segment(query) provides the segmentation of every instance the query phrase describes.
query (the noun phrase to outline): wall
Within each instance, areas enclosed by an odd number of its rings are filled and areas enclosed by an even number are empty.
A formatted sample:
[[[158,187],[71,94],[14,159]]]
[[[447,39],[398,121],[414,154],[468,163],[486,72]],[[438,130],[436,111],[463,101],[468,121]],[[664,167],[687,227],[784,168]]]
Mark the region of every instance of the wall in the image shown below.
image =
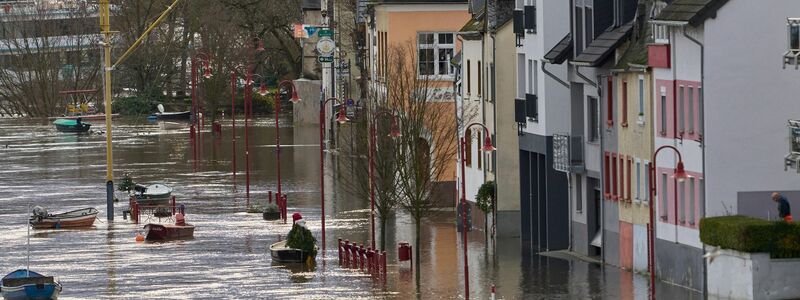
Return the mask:
[[[320,110],[320,105],[319,101],[320,95],[320,81],[318,80],[298,79],[293,82],[298,89],[298,96],[303,100],[293,105],[292,109],[294,126],[319,126]]]
[[[796,190],[800,187],[800,177],[793,171],[783,172],[783,156],[788,153],[787,119],[800,118],[800,103],[797,99],[800,89],[797,80],[798,71],[792,68],[782,69],[781,58],[787,47],[786,17],[796,17],[800,7],[800,2],[789,0],[776,0],[767,5],[760,5],[751,1],[729,1],[718,12],[717,18],[708,20],[705,26],[705,38],[706,50],[705,63],[707,155],[706,165],[708,177],[706,190],[708,199],[708,216],[722,215],[728,210],[745,214],[755,213],[748,211],[739,211],[737,200],[741,192],[753,191]],[[742,18],[759,21],[755,22],[741,22]],[[766,199],[764,206],[773,206]]]
[[[746,253],[725,249],[720,249],[719,254],[712,263],[708,264],[708,296],[729,299],[792,299],[800,297],[800,280],[797,276],[797,271],[800,266],[800,259],[770,259],[768,253]]]
[[[514,115],[515,80],[506,80],[510,78],[514,78],[515,52],[513,48],[508,46],[514,44],[513,23],[509,22],[498,29],[494,39],[495,47],[495,71],[496,97],[495,101],[496,107],[496,142],[498,150],[496,152],[496,163],[498,208],[498,215],[497,234],[502,237],[519,237],[520,227],[520,193],[519,170],[519,138],[517,134],[516,124],[510,116]]]

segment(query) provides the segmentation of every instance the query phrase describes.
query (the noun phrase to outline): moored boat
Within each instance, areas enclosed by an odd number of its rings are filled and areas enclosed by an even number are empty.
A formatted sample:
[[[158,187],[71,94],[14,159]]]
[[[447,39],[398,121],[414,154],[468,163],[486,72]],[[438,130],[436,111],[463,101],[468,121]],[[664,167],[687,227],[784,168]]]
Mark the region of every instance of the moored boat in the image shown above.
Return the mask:
[[[145,185],[136,184],[134,187],[136,201],[139,205],[150,206],[158,206],[167,205],[169,202],[173,188],[162,183],[153,183],[155,184]]]
[[[165,224],[161,224],[149,223],[144,226],[145,234],[147,240],[167,240],[191,238],[193,237],[195,226],[188,224],[181,225]]]
[[[87,115],[68,115],[56,117],[52,117],[48,118],[51,120],[62,119],[75,120],[79,118],[83,120],[92,121],[101,121],[105,120],[106,115],[104,114],[89,114]],[[112,118],[117,117],[120,115],[118,114],[111,114]]]
[[[77,118],[73,120],[69,119],[56,119],[53,123],[58,131],[63,132],[74,133],[78,133],[87,132],[90,128],[92,124],[84,123],[82,122],[82,118]]]
[[[308,252],[300,249],[290,248],[286,246],[287,241],[283,240],[270,245],[270,249],[271,255],[273,262],[284,263],[300,263],[305,262],[310,257]]]
[[[181,112],[163,112],[155,113],[154,115],[157,119],[158,120],[189,120],[190,118],[190,111],[183,111]]]
[[[48,276],[44,276],[38,273],[24,269],[18,269],[5,276],[2,280],[2,286],[0,286],[0,294],[7,300],[16,300],[31,299],[36,300],[57,299],[62,289],[61,285],[54,277]]]
[[[95,221],[98,213],[98,210],[94,208],[87,208],[75,210],[58,214],[50,214],[43,208],[38,206],[33,209],[29,222],[36,229],[45,229],[54,228],[58,229],[63,228],[82,228],[91,227]]]

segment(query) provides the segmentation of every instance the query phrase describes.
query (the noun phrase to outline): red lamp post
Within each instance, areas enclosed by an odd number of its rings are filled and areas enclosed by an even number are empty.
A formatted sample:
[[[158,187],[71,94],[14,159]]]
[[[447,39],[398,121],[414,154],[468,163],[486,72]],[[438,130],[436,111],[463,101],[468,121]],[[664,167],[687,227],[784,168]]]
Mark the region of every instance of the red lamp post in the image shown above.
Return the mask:
[[[485,132],[485,136],[484,143],[480,150],[488,153],[496,150],[492,143],[492,142],[488,128],[484,125],[480,123],[472,123],[465,127],[460,140],[461,166],[461,189],[462,195],[461,199],[462,211],[462,236],[463,242],[464,264],[465,299],[469,299],[469,281],[468,258],[468,253],[467,216],[467,208],[465,182],[465,157],[466,137],[464,136],[471,126],[479,126],[483,128]]]
[[[203,77],[207,79],[213,76],[212,75],[210,64],[211,57],[207,52],[199,51],[193,55],[191,59],[192,68],[191,73],[192,113],[191,111],[192,119],[192,124],[195,128],[198,125],[204,125],[204,122],[200,123],[198,119],[199,108],[198,105],[200,104],[197,98],[196,93],[197,83],[199,79],[198,72],[198,62],[202,63],[202,67],[204,70]]]
[[[375,205],[374,158],[376,149],[377,137],[377,119],[384,115],[388,115],[392,116],[392,120],[390,132],[388,136],[394,139],[402,136],[399,129],[398,118],[397,116],[392,114],[385,110],[383,110],[376,113],[373,117],[372,121],[372,126],[370,126],[369,153],[369,167],[370,189],[370,196],[371,208],[370,213],[371,235],[371,245],[372,249],[376,249],[375,224]]]
[[[320,109],[319,129],[320,127],[320,194],[321,216],[322,244],[323,256],[325,255],[326,243],[325,216],[325,204],[324,159],[324,138],[325,134],[326,106],[329,101],[333,101],[340,102],[337,98],[333,97],[321,102]],[[344,107],[340,103],[340,109],[336,120],[339,124],[343,124],[349,121],[345,114]]]
[[[277,199],[281,199],[282,195],[281,186],[280,149],[280,134],[279,117],[281,105],[280,98],[280,91],[283,86],[287,85],[291,87],[292,91],[292,96],[290,101],[295,104],[301,101],[301,99],[297,93],[297,89],[295,85],[292,81],[287,80],[283,80],[278,84],[277,88],[278,92],[275,93],[275,117],[276,139],[276,161],[277,189]],[[284,224],[286,221],[284,219]]]
[[[249,120],[252,116],[252,93],[253,75],[259,76],[261,75],[253,74],[253,62],[255,58],[255,52],[260,52],[264,51],[263,41],[257,37],[253,37],[251,41],[257,41],[257,46],[250,47],[248,52],[249,52],[248,62],[246,66],[246,75],[244,91],[245,127],[245,141],[246,185],[246,206],[249,207],[250,191],[250,171],[249,148]]]
[[[675,173],[672,177],[676,179],[678,182],[682,182],[692,177],[686,173],[680,151],[673,146],[665,145],[658,148],[654,153],[652,159],[652,163],[648,171],[650,172],[650,183],[649,194],[650,198],[649,209],[649,223],[647,228],[648,238],[648,270],[650,274],[650,293],[651,299],[655,299],[655,293],[656,289],[655,282],[655,253],[654,242],[655,238],[654,231],[654,212],[656,187],[655,186],[656,181],[655,178],[656,174],[657,154],[662,150],[668,148],[674,151],[678,155],[678,160]],[[677,196],[675,206],[677,211]]]
[[[236,92],[237,84],[236,86],[237,77],[235,71],[231,71],[231,108],[232,130],[232,135],[231,133],[232,141],[232,165],[233,185],[235,191],[236,185],[236,133],[235,110],[235,104]]]

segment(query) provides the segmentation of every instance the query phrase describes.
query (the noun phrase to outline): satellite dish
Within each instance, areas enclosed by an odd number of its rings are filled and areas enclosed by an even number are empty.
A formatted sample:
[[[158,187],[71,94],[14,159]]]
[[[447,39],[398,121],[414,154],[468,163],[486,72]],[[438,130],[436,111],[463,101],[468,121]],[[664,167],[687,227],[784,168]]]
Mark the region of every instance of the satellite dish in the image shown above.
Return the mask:
[[[163,104],[158,104],[157,107],[158,111],[163,114],[165,111]]]

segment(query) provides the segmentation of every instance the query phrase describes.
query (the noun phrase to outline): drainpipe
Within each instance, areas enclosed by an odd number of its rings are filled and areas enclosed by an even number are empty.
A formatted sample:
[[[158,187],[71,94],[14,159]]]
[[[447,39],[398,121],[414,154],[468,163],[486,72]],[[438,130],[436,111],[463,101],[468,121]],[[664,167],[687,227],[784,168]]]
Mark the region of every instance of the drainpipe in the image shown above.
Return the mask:
[[[497,133],[497,95],[496,91],[497,87],[496,82],[497,75],[496,68],[497,63],[496,58],[496,34],[492,32],[492,61],[491,68],[491,95],[493,102],[493,126],[495,133],[495,137],[492,141],[498,146],[500,146],[497,140],[499,136]],[[492,156],[497,157],[496,150],[490,153],[490,157],[495,175],[494,181],[495,183],[495,205],[493,206],[492,219],[493,230],[494,236],[492,236],[493,240],[493,245],[495,249],[494,254],[496,254],[496,237],[497,213],[498,200],[497,190],[499,174],[496,164],[497,159],[492,159]]]
[[[699,109],[702,120],[698,125],[701,126],[700,130],[701,137],[700,141],[701,145],[702,169],[703,178],[705,176],[706,150],[705,143],[705,139],[703,136],[705,133],[705,119],[704,114],[705,112],[704,107],[705,99],[704,95],[706,89],[704,85],[704,44],[686,33],[686,26],[683,26],[682,35],[700,47],[701,56],[700,57],[700,74],[701,72],[700,82],[702,89],[700,96],[703,100],[699,102]],[[708,264],[707,260],[704,260],[703,267],[703,292],[706,296],[708,293],[707,274]],[[703,194],[704,204],[701,214],[703,218],[706,217],[706,207],[707,199],[704,188]],[[702,243],[702,248],[704,253],[708,250],[705,243]]]
[[[553,79],[568,89],[570,88],[569,84],[557,77],[557,76],[546,69],[545,66],[547,62],[543,59],[540,60],[541,65],[541,69],[543,72],[545,74]]]
[[[606,235],[604,231],[605,223],[605,195],[603,194],[600,203],[600,228],[598,228],[601,234],[601,243],[600,252],[601,260],[604,264],[606,261],[606,252],[605,250],[607,246],[606,239]],[[598,128],[600,148],[600,173],[598,182],[601,186],[601,194],[605,184],[604,180],[610,180],[610,178],[604,178],[605,171],[604,156],[603,158],[605,142],[603,136],[602,113],[600,115],[600,124],[595,124],[601,127]],[[601,85],[595,85],[597,88],[598,94],[598,109],[602,112],[602,102],[599,100],[602,99],[603,91]],[[598,79],[598,82],[603,82],[601,79],[601,75],[597,75]],[[576,66],[576,72],[581,77],[585,77],[579,73]],[[587,215],[587,229],[588,227],[588,213]],[[586,176],[588,179],[588,170]],[[610,99],[606,100],[610,102]]]
[[[599,98],[603,95],[599,93],[600,89],[597,83],[591,80],[580,72],[580,66],[576,65],[575,66],[576,74],[587,83],[598,89],[598,98]]]

